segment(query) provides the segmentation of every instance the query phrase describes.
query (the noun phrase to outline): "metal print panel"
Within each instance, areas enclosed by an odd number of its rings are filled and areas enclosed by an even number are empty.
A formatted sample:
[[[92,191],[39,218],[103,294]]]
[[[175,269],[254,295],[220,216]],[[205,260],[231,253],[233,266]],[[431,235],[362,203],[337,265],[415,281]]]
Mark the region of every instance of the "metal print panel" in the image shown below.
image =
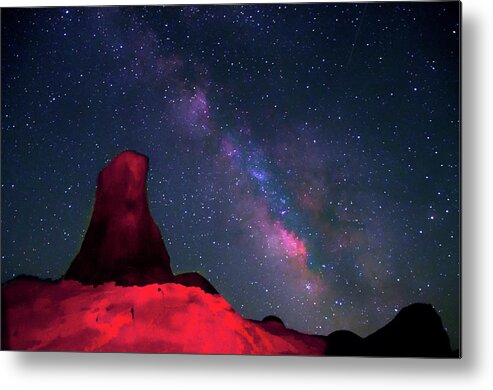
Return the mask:
[[[460,50],[460,2],[372,3],[358,3],[112,7],[2,8],[2,168],[1,188],[2,350],[274,355],[460,357]]]

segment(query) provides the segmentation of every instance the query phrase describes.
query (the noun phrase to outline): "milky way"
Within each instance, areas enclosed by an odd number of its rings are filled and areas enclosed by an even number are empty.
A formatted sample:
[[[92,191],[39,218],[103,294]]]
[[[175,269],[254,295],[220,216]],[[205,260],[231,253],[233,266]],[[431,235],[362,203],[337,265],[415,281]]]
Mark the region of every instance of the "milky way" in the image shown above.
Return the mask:
[[[169,249],[174,272],[198,271],[205,276],[240,314],[257,320],[271,314],[279,316],[288,327],[322,335],[343,327],[365,336],[389,321],[401,307],[413,302],[431,302],[442,316],[455,348],[459,338],[459,3],[435,3],[346,4],[8,9],[2,12],[2,282],[24,273],[58,279],[66,270],[80,247],[92,211],[97,174],[120,150],[134,149],[150,157],[148,192],[151,210]]]

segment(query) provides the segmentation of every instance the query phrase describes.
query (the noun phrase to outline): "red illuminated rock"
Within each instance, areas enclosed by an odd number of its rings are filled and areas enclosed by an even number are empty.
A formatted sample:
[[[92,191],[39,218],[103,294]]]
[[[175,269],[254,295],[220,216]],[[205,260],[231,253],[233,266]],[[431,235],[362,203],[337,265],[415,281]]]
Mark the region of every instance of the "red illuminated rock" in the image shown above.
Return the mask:
[[[150,213],[147,200],[146,179],[148,168],[148,158],[135,152],[125,151],[116,156],[107,167],[99,173],[95,204],[90,224],[79,252],[65,275],[65,279],[77,280],[84,284],[98,284],[113,281],[118,285],[145,285],[151,283],[160,283],[172,281],[173,276],[170,266],[170,259],[159,230]]]
[[[171,283],[124,287],[109,283],[96,286],[83,285],[78,282],[65,280],[54,283],[28,278],[21,278],[7,283],[2,288],[2,349],[17,350],[172,353],[232,354],[253,354],[272,355],[284,354],[323,355],[326,345],[324,337],[307,335],[286,328],[271,330],[260,323],[242,318],[222,296],[207,294],[200,288]]]

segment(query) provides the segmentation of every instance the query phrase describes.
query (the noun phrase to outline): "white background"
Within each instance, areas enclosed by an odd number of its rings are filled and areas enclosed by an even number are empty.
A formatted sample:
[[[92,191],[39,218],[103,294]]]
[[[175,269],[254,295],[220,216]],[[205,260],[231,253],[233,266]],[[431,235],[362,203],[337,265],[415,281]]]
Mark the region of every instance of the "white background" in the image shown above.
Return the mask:
[[[490,97],[493,69],[493,2],[488,0],[464,0],[463,4],[462,153],[462,204],[463,208],[462,235],[462,273],[463,277],[462,314],[463,323],[462,344],[463,359],[457,360],[331,358],[165,355],[0,352],[0,384],[2,388],[35,389],[99,389],[105,387],[113,389],[159,389],[172,387],[229,389],[298,388],[303,389],[341,387],[352,389],[418,389],[423,388],[466,389],[493,388],[492,340],[493,330],[493,293],[492,289],[493,261],[488,255],[492,229],[490,223],[493,200],[492,186],[493,153],[492,146],[493,130],[490,119],[493,107]],[[172,3],[169,1],[28,1],[0,1],[0,6],[133,4]]]

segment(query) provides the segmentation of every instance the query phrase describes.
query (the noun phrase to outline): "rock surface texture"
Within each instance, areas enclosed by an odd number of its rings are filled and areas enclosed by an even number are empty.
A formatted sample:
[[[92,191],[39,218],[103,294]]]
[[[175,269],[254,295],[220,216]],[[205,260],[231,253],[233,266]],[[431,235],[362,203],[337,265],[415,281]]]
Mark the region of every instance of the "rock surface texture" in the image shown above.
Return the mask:
[[[170,266],[170,259],[159,230],[150,213],[147,200],[146,179],[148,168],[148,160],[146,156],[126,150],[117,156],[99,174],[94,208],[89,226],[80,250],[66,274],[65,279],[76,280],[84,284],[98,285],[107,282],[114,282],[118,285],[127,286],[169,282],[174,278]]]

